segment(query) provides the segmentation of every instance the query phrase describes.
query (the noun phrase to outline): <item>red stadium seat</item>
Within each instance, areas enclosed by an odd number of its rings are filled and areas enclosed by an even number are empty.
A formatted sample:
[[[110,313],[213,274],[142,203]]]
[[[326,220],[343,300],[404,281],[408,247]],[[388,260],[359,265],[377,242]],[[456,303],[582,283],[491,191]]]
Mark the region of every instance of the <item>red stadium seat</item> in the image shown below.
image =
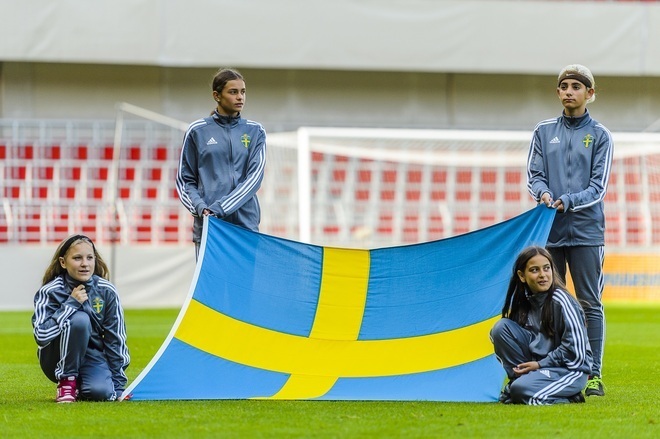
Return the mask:
[[[87,160],[89,155],[88,152],[88,146],[86,145],[79,145],[73,149],[73,151],[72,158],[78,160]]]
[[[141,147],[138,145],[133,145],[126,149],[127,155],[127,159],[133,161],[135,161],[140,160],[141,156]]]
[[[163,145],[159,145],[153,149],[151,159],[157,161],[161,161],[163,162],[167,160],[168,156],[168,150],[167,146]]]
[[[61,185],[59,188],[59,195],[60,199],[73,200],[76,198],[76,187],[74,186]]]
[[[432,172],[431,177],[431,190],[430,195],[431,201],[442,201],[446,200],[447,172],[443,170],[437,170]]]
[[[141,205],[142,206],[134,206],[129,213],[129,223],[132,229],[132,241],[145,243],[146,242],[150,242],[152,238],[153,222],[153,207]]]
[[[106,145],[102,148],[101,153],[101,157],[99,157],[103,160],[113,160],[114,150],[114,145]]]
[[[3,196],[6,198],[13,199],[17,199],[21,197],[21,187],[19,186],[6,186],[4,187]]]
[[[26,160],[30,160],[34,159],[34,146],[30,144],[22,145],[16,147],[13,156],[18,159]]]
[[[33,199],[40,199],[44,200],[48,199],[49,192],[49,188],[46,186],[34,186],[36,187],[32,187],[32,193],[31,195]]]
[[[99,200],[103,198],[103,187],[89,187],[87,193],[87,198],[90,199],[94,199]]]
[[[147,187],[142,189],[142,198],[145,199],[156,199],[158,196],[158,191],[156,187]]]
[[[390,213],[381,213],[379,216],[379,221],[376,230],[378,234],[388,236],[392,234],[393,230],[393,215]]]
[[[162,168],[147,168],[143,176],[146,180],[153,181],[161,181],[162,173]]]
[[[182,214],[179,209],[173,209],[166,212],[163,216],[163,221],[160,227],[159,233],[161,234],[161,240],[164,242],[177,242],[179,239],[179,219]]]
[[[407,243],[413,243],[419,241],[419,215],[415,213],[409,212],[404,216],[403,233],[403,241]]]
[[[60,160],[62,156],[61,153],[61,147],[58,143],[53,145],[49,145],[39,148],[39,154],[40,158],[52,160]]]
[[[80,181],[82,171],[80,166],[75,166],[71,167],[64,167],[60,168],[61,176],[62,181]]]
[[[497,170],[482,170],[480,174],[480,189],[479,196],[480,202],[495,202],[497,197]],[[495,222],[493,221],[485,224],[491,225]],[[494,215],[492,215],[494,221]]]
[[[33,172],[33,178],[36,180],[43,180],[52,181],[54,176],[54,166],[41,166],[35,168]]]
[[[117,196],[122,199],[130,199],[131,195],[131,188],[129,187],[119,187],[118,190]]]
[[[6,175],[7,173],[6,178],[10,179],[11,180],[17,180],[22,181],[26,179],[26,175],[27,167],[23,165],[24,166],[14,166],[7,168]]]

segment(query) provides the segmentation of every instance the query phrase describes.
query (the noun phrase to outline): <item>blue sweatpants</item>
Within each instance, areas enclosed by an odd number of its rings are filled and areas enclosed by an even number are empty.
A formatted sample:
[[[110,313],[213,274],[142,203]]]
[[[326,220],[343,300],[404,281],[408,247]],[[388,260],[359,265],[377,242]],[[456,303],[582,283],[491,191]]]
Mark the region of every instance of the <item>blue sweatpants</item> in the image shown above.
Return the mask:
[[[61,334],[47,345],[38,350],[38,355],[41,367],[45,375],[52,381],[57,383],[60,379],[73,376],[77,377],[79,393],[78,398],[85,400],[103,401],[117,399],[110,369],[102,351],[88,347],[91,331],[91,324],[89,316],[84,311],[76,311],[65,324]]]

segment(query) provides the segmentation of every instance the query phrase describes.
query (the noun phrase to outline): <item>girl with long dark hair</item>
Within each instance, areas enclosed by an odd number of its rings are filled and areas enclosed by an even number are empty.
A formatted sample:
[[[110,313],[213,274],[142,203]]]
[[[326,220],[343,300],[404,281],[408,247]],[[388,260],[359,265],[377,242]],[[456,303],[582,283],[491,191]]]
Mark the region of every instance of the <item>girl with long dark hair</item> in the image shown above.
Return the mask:
[[[563,283],[555,274],[555,268],[551,255],[545,248],[533,246],[522,251],[518,256],[514,265],[502,312],[502,319],[497,322],[490,333],[497,357],[504,368],[509,380],[500,397],[500,402],[539,405],[572,402],[584,402],[582,391],[586,384],[593,360],[586,329],[584,313],[576,299],[568,293]]]

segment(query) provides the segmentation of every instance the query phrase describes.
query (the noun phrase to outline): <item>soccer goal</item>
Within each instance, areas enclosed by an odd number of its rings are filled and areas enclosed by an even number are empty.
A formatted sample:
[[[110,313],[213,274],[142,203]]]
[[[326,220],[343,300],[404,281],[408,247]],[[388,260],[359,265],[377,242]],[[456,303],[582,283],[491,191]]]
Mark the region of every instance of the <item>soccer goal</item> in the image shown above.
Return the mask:
[[[535,206],[526,188],[526,164],[531,132],[514,131],[416,130],[302,127],[297,132],[269,134],[268,167],[261,196],[264,207],[262,230],[268,233],[331,246],[372,248],[440,239],[486,227],[517,215]],[[607,225],[607,244],[611,250],[636,248],[642,250],[660,246],[660,135],[653,133],[614,133],[615,156],[606,203]]]

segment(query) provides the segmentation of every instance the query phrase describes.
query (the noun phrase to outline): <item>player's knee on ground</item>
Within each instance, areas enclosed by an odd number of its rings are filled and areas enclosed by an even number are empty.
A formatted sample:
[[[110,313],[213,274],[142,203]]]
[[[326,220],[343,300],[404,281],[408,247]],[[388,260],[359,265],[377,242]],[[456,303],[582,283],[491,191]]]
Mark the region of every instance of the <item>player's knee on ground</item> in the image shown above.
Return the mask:
[[[112,399],[115,394],[114,386],[111,380],[93,380],[88,382],[83,382],[80,389],[80,398],[85,400],[96,401],[107,401]]]
[[[518,379],[510,383],[510,394],[512,402],[518,404],[526,404],[530,396],[530,392],[527,386],[523,385],[523,380]]]

